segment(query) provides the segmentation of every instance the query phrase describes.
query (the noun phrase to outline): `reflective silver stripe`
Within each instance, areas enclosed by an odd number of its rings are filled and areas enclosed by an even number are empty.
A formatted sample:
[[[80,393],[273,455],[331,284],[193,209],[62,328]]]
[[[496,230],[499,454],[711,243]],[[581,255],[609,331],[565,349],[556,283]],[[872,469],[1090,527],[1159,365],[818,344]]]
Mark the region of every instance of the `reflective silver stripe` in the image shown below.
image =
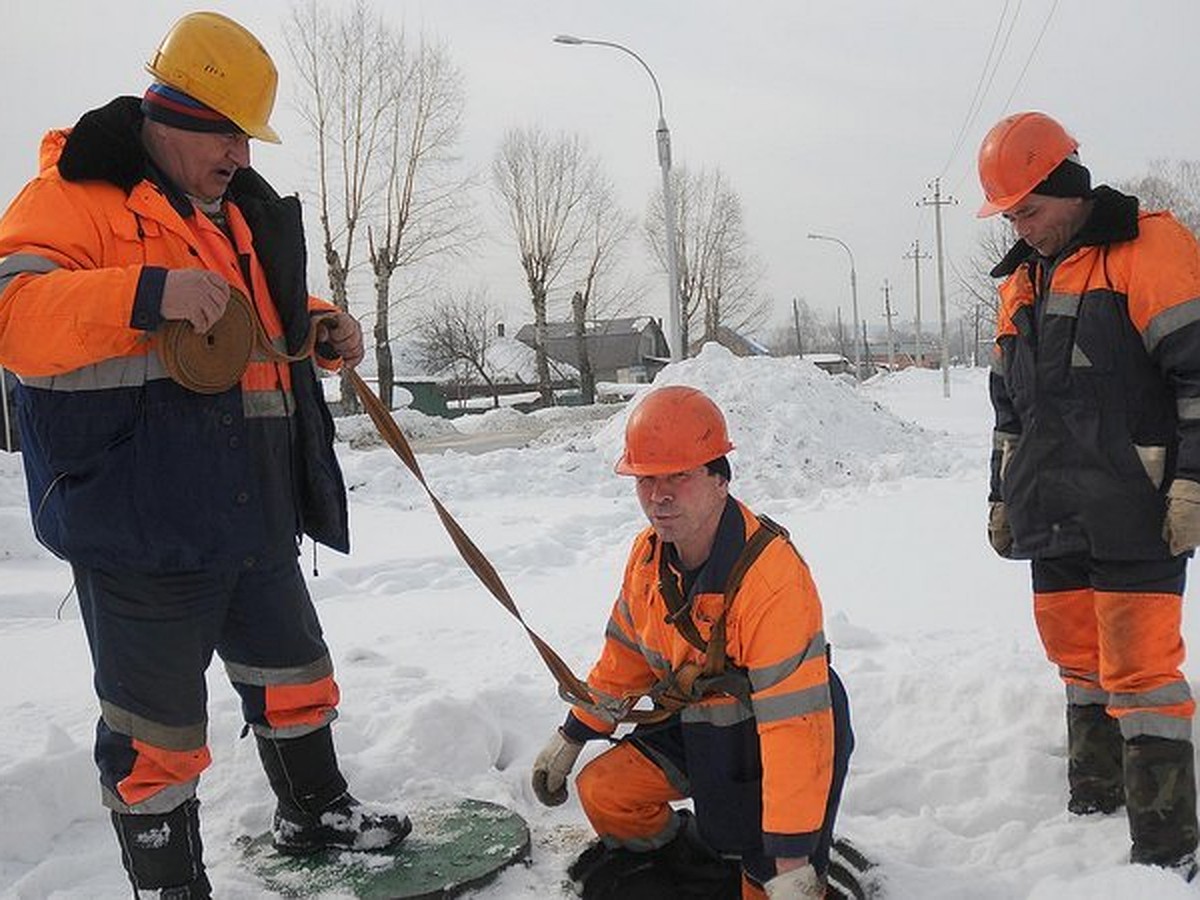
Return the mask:
[[[691,704],[682,710],[680,716],[682,723],[706,723],[721,727],[729,727],[751,719],[754,712],[736,700],[731,702]]]
[[[150,381],[168,377],[157,353],[152,352],[142,356],[126,356],[113,358],[54,376],[26,377],[21,380],[25,385],[46,390],[66,392],[88,391],[141,386]]]
[[[327,726],[337,718],[337,711],[329,708],[323,715],[321,724],[308,724],[283,727],[273,727],[256,724],[251,727],[254,733],[265,738],[290,739],[302,737]]]
[[[1142,336],[1147,352],[1153,353],[1160,341],[1177,330],[1200,320],[1200,298],[1193,298],[1160,312],[1149,321]]]
[[[274,390],[276,391],[243,391],[243,407],[244,415],[248,418],[266,418],[287,417],[292,413],[295,407],[293,396],[290,391]]]
[[[1176,400],[1178,417],[1182,420],[1191,420],[1200,419],[1200,398],[1190,397],[1180,397]]]
[[[1174,740],[1186,741],[1191,739],[1192,727],[1191,718],[1169,716],[1154,712],[1140,711],[1119,716],[1122,737],[1127,740],[1141,736],[1157,737]]]
[[[752,687],[755,692],[763,691],[783,681],[806,662],[825,654],[827,644],[823,631],[818,631],[813,637],[807,647],[800,653],[773,665],[749,670],[749,675]]]
[[[654,835],[643,837],[635,837],[617,838],[611,835],[604,834],[600,835],[606,846],[613,848],[623,848],[636,852],[644,852],[656,850],[669,844],[675,837],[679,830],[681,820],[677,815],[673,815],[668,818],[666,826]]]
[[[0,292],[4,291],[12,280],[23,274],[44,274],[60,268],[58,264],[48,258],[33,254],[13,254],[0,261]]]
[[[1052,293],[1045,299],[1044,314],[1067,317],[1077,317],[1080,303],[1080,295],[1074,294]]]
[[[648,652],[638,644],[626,636],[621,630],[620,626],[610,617],[605,632],[606,638],[612,640],[617,643],[638,654],[643,654]]]
[[[166,750],[183,752],[196,750],[205,747],[207,721],[185,726],[170,726],[154,722],[106,701],[101,700],[101,713],[105,724],[113,731]]]
[[[819,684],[802,690],[761,699],[756,697],[752,700],[755,716],[760,724],[794,718],[831,708],[831,696],[828,684]]]
[[[1020,439],[1020,434],[1008,433],[997,430],[993,432],[993,449],[1004,451],[1006,443],[1015,443]]]
[[[1124,692],[1112,694],[1109,704],[1113,709],[1128,708],[1137,708],[1173,705],[1186,702],[1192,698],[1190,689],[1186,681],[1179,680],[1149,691],[1139,692]]]
[[[334,673],[330,657],[326,654],[312,663],[303,666],[275,668],[253,666],[227,661],[224,666],[231,681],[242,684],[256,686],[296,685],[313,683]]]
[[[1069,682],[1066,686],[1067,703],[1075,705],[1108,705],[1109,693],[1099,688],[1086,687]]]
[[[158,791],[145,800],[133,805],[126,804],[116,793],[102,786],[102,805],[118,813],[150,815],[168,813],[184,802],[195,796],[199,778],[194,778],[185,782],[170,785]]]
[[[1071,366],[1075,368],[1089,368],[1093,365],[1090,359],[1082,349],[1077,344],[1073,346],[1071,360]]]

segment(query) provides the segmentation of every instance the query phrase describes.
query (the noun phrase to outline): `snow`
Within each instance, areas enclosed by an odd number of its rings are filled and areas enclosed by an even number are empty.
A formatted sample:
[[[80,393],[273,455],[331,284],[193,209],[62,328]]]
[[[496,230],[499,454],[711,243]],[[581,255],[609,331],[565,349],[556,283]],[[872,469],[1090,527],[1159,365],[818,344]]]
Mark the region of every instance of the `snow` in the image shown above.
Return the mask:
[[[857,741],[838,829],[879,861],[891,898],[1083,900],[1195,897],[1200,891],[1167,872],[1130,866],[1124,815],[1079,819],[1066,815],[1063,692],[1033,630],[1026,565],[996,559],[986,544],[984,518],[990,419],[984,370],[955,369],[948,400],[938,371],[884,374],[856,388],[799,359],[739,359],[710,346],[698,358],[666,367],[656,383],[692,383],[710,393],[726,412],[735,444],[733,492],[790,529],[821,589],[836,666],[849,690]],[[532,865],[508,870],[477,897],[562,897],[565,865],[590,835],[576,798],[553,810],[539,806],[528,783],[531,762],[566,710],[521,627],[462,564],[419,484],[362,420],[342,420],[339,450],[349,484],[354,548],[348,557],[319,548],[311,581],[344,695],[334,736],[353,791],[364,800],[407,809],[465,796],[506,804],[526,817],[533,832]],[[508,409],[449,424],[406,411],[398,418],[418,450],[450,435],[472,450],[490,435],[509,445],[486,452],[421,452],[420,463],[431,487],[496,566],[528,622],[582,675],[596,654],[629,542],[642,524],[630,482],[613,474],[627,405],[549,409],[524,418]],[[0,687],[0,897],[11,898],[127,898],[130,893],[92,769],[91,747],[96,711],[86,644],[72,597],[69,569],[37,545],[28,523],[19,456],[0,454],[0,654],[8,673]],[[210,744],[214,760],[200,785],[206,858],[218,897],[269,897],[239,863],[238,837],[267,830],[273,804],[251,740],[241,740],[239,704],[218,664],[210,672]],[[1198,636],[1197,617],[1185,603],[1185,638]]]

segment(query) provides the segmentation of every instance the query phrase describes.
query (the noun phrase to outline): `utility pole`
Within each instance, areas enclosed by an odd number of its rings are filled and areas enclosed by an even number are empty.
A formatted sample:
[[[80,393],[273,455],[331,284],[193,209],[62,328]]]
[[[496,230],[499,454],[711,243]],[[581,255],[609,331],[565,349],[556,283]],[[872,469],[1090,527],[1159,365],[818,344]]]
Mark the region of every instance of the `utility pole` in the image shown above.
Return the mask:
[[[890,303],[890,285],[888,279],[885,278],[882,290],[884,294],[885,302],[885,314],[887,326],[888,362],[889,372],[895,372],[895,358],[892,321],[892,311]]]
[[[846,360],[846,354],[845,337],[841,311],[841,307],[837,306],[837,330],[838,352]]]
[[[940,176],[929,185],[933,191],[933,199],[924,198],[916,205],[923,206],[933,206],[935,211],[936,252],[939,299],[941,346],[941,365],[943,377],[943,391],[945,399],[950,397],[949,357],[947,326],[947,317],[944,275],[944,255],[941,210],[942,206],[957,204],[957,200],[951,196],[943,197],[940,191]]]
[[[800,324],[799,307],[798,299],[794,298],[792,305],[794,327],[797,344],[797,355],[802,358],[803,356],[803,344]]]
[[[920,278],[920,260],[931,258],[929,253],[921,254],[919,240],[915,238],[912,251],[905,254],[902,258],[914,260],[915,308],[915,326],[916,330],[915,359],[917,367],[923,367],[922,334]]]
[[[871,362],[871,358],[867,334],[867,323],[865,318],[862,322],[861,346],[862,348],[862,357],[865,361],[866,366],[873,372],[874,368]],[[859,380],[863,380],[860,374]]]

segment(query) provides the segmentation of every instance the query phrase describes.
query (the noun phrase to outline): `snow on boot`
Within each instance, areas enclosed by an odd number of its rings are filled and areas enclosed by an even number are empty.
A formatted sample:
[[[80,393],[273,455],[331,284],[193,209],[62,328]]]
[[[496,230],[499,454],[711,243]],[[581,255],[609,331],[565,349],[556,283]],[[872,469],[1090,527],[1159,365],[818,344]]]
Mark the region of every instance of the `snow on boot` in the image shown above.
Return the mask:
[[[1108,715],[1103,704],[1067,704],[1069,812],[1078,815],[1086,815],[1096,813],[1109,814],[1120,808],[1125,802],[1123,767],[1123,742],[1118,721]]]
[[[163,900],[208,900],[211,896],[211,888],[204,870],[198,815],[199,801],[193,797],[166,814],[135,814],[112,812],[112,820],[122,852],[122,861],[135,891],[161,889],[159,896]]]
[[[411,830],[411,823],[408,817],[372,809],[359,802],[348,793],[344,793],[323,810],[313,813],[303,811],[281,802],[274,815],[272,834],[274,846],[282,853],[293,855],[304,855],[330,848],[364,851],[384,849],[402,840]]]
[[[347,784],[338,767],[329,725],[301,737],[285,739],[256,735],[258,750],[269,782],[279,801],[273,822],[272,833],[276,848],[282,853],[305,854],[328,848],[363,850],[381,849],[401,841],[412,829],[408,816],[391,814],[364,806],[347,792]]]
[[[1192,742],[1148,736],[1139,736],[1126,741],[1124,759],[1126,801],[1132,845],[1130,862],[1176,869],[1187,879],[1195,874],[1195,854],[1198,838],[1194,752]]]

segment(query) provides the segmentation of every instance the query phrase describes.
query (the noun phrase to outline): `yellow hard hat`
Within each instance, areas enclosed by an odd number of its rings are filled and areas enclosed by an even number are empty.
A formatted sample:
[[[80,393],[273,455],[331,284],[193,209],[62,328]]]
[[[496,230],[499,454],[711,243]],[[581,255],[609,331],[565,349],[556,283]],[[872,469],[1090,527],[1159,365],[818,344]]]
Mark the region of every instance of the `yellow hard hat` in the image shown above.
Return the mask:
[[[250,32],[233,20],[214,12],[194,12],[179,19],[165,36],[146,68],[159,81],[186,94],[226,117],[251,137],[279,144],[281,139],[268,123],[274,104],[278,79],[277,69],[264,47]]]

